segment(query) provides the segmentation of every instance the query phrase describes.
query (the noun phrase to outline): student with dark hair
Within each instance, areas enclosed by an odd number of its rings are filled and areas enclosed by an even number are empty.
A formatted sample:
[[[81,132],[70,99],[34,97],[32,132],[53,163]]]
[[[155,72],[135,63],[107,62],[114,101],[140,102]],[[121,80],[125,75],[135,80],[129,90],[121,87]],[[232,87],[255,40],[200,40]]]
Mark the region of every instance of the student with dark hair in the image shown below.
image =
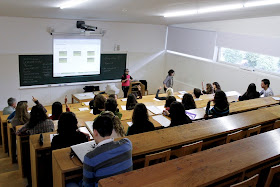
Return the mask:
[[[133,110],[132,122],[132,126],[128,128],[127,135],[131,135],[135,134],[142,133],[155,130],[155,128],[152,122],[150,122],[147,109],[145,105],[142,103],[138,103],[135,107],[134,112]]]
[[[60,116],[63,112],[63,107],[61,103],[59,102],[54,102],[52,105],[52,116],[50,116],[50,119],[55,120],[59,120]],[[66,111],[66,112],[70,112],[70,110],[67,103],[67,97],[65,97]]]
[[[108,177],[127,172],[132,171],[133,167],[132,156],[132,144],[129,139],[125,138],[118,141],[114,141],[111,137],[114,125],[111,117],[102,114],[99,118],[94,121],[93,126],[93,136],[95,141],[97,145],[94,149],[86,154],[84,158],[83,169],[83,180],[81,186],[87,187],[92,186],[97,186],[99,180]]]
[[[86,142],[89,140],[89,136],[83,133],[78,130],[78,121],[75,114],[71,112],[61,113],[58,123],[58,127],[57,131],[58,135],[54,136],[52,142],[51,141],[51,146],[52,150],[64,148],[74,145]]]
[[[115,94],[111,94],[110,93],[109,98],[112,98],[116,100],[117,102],[118,96]]]
[[[241,101],[253,99],[258,98],[260,97],[260,93],[258,91],[257,93],[256,86],[254,83],[251,83],[248,87],[247,91],[241,96],[239,96],[239,101]]]
[[[106,98],[101,94],[97,94],[99,95],[96,95],[92,101],[91,100],[89,105],[91,110],[92,108],[93,110],[93,114],[95,115],[99,114],[103,111],[105,110],[105,106]]]
[[[107,100],[105,104],[105,111],[109,111],[113,112],[116,116],[118,116],[119,119],[123,118],[122,117],[122,113],[119,112],[117,107],[118,105],[116,100],[112,98],[111,98],[107,99]]]
[[[170,127],[192,123],[192,120],[186,115],[184,106],[179,102],[175,101],[171,104],[170,109],[171,110],[167,111],[165,109],[164,113],[171,118],[171,122]]]
[[[169,111],[170,109],[170,105],[171,107],[172,102],[176,101],[176,98],[173,96],[169,96],[166,98],[166,102],[164,108],[165,106],[165,109]]]
[[[3,109],[3,115],[9,115],[13,113],[14,112],[17,105],[16,100],[15,98],[10,98],[7,100],[8,106]]]
[[[264,89],[261,91],[260,90],[260,95],[264,97],[274,96],[274,94],[272,90],[269,86],[270,86],[270,81],[267,79],[263,79],[261,83],[261,87]]]
[[[188,93],[187,93],[185,94],[184,95],[182,101],[183,107],[184,105],[185,110],[196,109],[196,104],[194,100],[192,95]]]
[[[130,81],[134,79],[129,75],[129,70],[127,69],[125,69],[121,79],[122,85],[122,89],[124,93],[124,98],[125,98],[127,97],[128,89],[129,91]]]
[[[211,83],[207,83],[206,86],[206,90],[204,90],[204,85],[202,81],[202,93],[205,94],[213,94],[214,93],[213,86],[212,87]]]
[[[222,91],[218,91],[215,93],[214,100],[210,100],[207,105],[205,117],[209,117],[207,116],[212,115],[214,117],[218,117],[227,116],[229,113],[229,105],[226,94]],[[215,102],[214,103],[214,107],[210,110],[211,101]]]
[[[134,94],[129,94],[127,98],[126,109],[127,110],[133,110],[136,104],[138,103],[136,98]]]
[[[48,116],[46,115],[46,111],[42,105],[37,104],[36,106],[33,106],[30,114],[30,120],[21,128],[15,133],[18,135],[30,134],[29,135],[44,133],[49,132],[53,132],[54,128],[54,124],[52,120],[48,119]],[[34,102],[38,101],[37,99],[33,98]]]
[[[16,126],[23,125],[27,123],[29,121],[30,117],[29,113],[28,112],[28,106],[27,102],[23,101],[19,101],[21,102],[18,102],[15,113],[15,116],[12,118],[11,123],[14,129],[15,129]]]
[[[195,97],[195,100],[202,100],[200,99],[199,99],[201,95],[203,95],[200,89],[196,88],[195,87],[193,93]]]
[[[217,82],[213,82],[213,86],[214,92],[215,94],[216,92],[221,90],[221,87],[219,83]]]
[[[175,72],[173,69],[170,69],[168,72],[168,76],[166,78],[163,82],[164,87],[164,91],[165,91],[169,88],[172,88],[173,86],[173,79]]]

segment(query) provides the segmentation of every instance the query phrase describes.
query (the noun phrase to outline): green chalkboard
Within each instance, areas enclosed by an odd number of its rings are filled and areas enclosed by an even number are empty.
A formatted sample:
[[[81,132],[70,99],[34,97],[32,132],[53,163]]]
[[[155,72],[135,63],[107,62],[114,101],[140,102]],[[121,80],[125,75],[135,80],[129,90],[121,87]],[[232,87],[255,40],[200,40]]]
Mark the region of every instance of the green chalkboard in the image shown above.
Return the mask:
[[[53,55],[19,55],[19,61],[20,87],[30,86],[47,85],[53,84],[70,83],[87,82],[94,81],[113,80],[120,79],[126,67],[127,54],[101,54],[101,71],[100,75],[83,76],[63,77],[53,77]]]

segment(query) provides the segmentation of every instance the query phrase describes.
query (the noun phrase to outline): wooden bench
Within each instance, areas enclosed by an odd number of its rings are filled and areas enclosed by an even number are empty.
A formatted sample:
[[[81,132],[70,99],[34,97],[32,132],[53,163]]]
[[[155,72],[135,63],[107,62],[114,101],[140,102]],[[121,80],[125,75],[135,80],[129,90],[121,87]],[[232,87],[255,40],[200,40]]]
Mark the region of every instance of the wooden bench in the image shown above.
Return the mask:
[[[1,138],[3,147],[3,151],[6,153],[8,153],[8,143],[7,128],[7,119],[9,115],[2,115],[1,118]]]
[[[275,130],[227,144],[204,151],[152,166],[100,180],[99,185],[100,187],[121,186],[207,186],[211,185],[215,186],[223,184],[226,185],[233,184],[237,181],[243,181],[244,177],[249,170],[257,170],[257,167],[268,168],[272,165],[280,162],[280,149],[276,149],[280,147],[280,129]]]
[[[126,137],[132,141],[133,149],[132,153],[134,158],[138,156],[142,156],[146,154],[168,149],[203,140],[203,145],[206,146],[216,138],[224,143],[228,133],[234,132],[240,130],[246,130],[251,127],[261,124],[268,123],[272,123],[279,118],[279,117],[263,110],[257,110],[244,113],[213,119],[175,127],[134,135]],[[77,157],[70,159],[70,155],[71,149],[69,148],[62,149],[53,151],[53,185],[56,187],[61,186],[65,186],[65,181],[82,175],[82,164]]]
[[[16,163],[17,162],[16,147],[16,138],[15,131],[11,123],[8,123],[7,127],[8,141],[9,152],[9,156],[11,159],[12,163]]]

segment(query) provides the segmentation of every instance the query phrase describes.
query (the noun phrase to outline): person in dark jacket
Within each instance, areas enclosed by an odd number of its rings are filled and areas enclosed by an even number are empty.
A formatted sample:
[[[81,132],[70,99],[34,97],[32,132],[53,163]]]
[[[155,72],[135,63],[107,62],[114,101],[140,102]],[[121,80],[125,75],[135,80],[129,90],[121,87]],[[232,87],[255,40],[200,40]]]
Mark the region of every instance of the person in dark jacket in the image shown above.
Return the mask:
[[[215,92],[214,100],[210,100],[207,105],[206,110],[205,118],[207,118],[210,114],[213,117],[218,117],[227,116],[229,113],[229,105],[226,94],[222,91],[219,91]],[[210,111],[210,106],[212,101],[214,102],[214,106]]]
[[[241,96],[239,96],[239,101],[241,101],[253,99],[258,98],[260,97],[260,93],[258,91],[257,93],[256,86],[254,83],[251,83],[248,87],[247,91]]]

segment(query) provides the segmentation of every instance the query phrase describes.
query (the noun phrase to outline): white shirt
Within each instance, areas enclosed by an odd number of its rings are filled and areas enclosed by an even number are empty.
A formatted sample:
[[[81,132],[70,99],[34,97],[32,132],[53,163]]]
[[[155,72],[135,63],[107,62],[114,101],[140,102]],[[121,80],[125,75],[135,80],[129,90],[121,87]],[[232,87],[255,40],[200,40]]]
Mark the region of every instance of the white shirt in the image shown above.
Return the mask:
[[[103,145],[114,141],[114,138],[109,138],[111,139],[106,139],[98,143],[96,147],[102,146]]]
[[[271,88],[267,88],[267,90],[265,90],[263,89],[260,93],[261,97],[263,95],[265,97],[274,96],[274,94]]]

